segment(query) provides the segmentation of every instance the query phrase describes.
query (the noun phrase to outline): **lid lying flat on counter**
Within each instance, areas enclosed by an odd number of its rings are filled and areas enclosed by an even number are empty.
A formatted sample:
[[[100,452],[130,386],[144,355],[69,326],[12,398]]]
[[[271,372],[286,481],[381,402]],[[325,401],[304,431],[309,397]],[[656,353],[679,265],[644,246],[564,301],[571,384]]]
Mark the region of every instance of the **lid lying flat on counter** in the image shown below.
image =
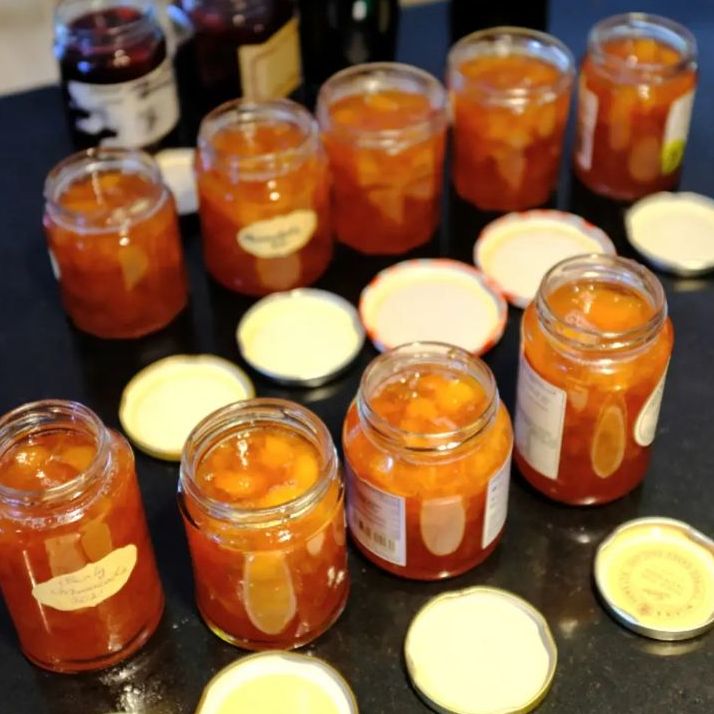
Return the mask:
[[[359,353],[364,342],[364,333],[356,309],[344,298],[323,290],[304,288],[271,295],[260,300],[247,311],[237,327],[236,337],[242,357],[257,371],[280,383],[302,386],[318,386],[335,377],[348,367]]]
[[[360,318],[376,348],[382,351],[407,343],[419,341],[442,342],[458,346],[475,354],[482,354],[494,346],[502,337],[507,317],[507,304],[501,295],[484,274],[469,265],[451,259],[417,259],[401,262],[380,272],[362,292],[359,307]]]
[[[138,372],[125,387],[119,407],[119,418],[124,430],[134,444],[143,451],[156,458],[179,461],[187,436],[203,418],[222,406],[253,397],[254,389],[249,377],[235,364],[214,355],[175,355],[157,361]]]
[[[243,658],[220,671],[207,685],[197,709],[196,714],[295,714],[358,714],[357,702],[348,684],[336,670],[324,661],[311,656],[275,651],[269,651]]]
[[[695,193],[678,193],[660,192],[638,201],[627,211],[625,219],[628,238],[633,247],[649,262],[657,268],[684,276],[694,276],[714,269],[714,200]]]
[[[630,521],[616,528],[598,548],[594,565],[595,584],[607,608],[616,620],[626,627],[642,635],[655,639],[669,641],[685,639],[699,635],[714,625],[714,542],[685,523],[670,518],[650,517]]]
[[[569,257],[582,254],[600,253],[615,254],[615,248],[609,237],[600,229],[574,214],[555,210],[538,210],[507,214],[490,223],[481,233],[474,247],[474,262],[499,288],[514,306],[525,308],[535,296],[544,275],[557,263]]]
[[[198,202],[197,189],[194,168],[195,151],[190,148],[175,148],[162,150],[155,157],[161,171],[163,179],[174,195],[176,201],[178,214],[183,215],[194,213],[198,210]]]
[[[408,673],[417,691],[431,708],[446,714],[518,714],[531,711],[544,699],[553,680],[557,662],[557,649],[548,625],[540,613],[527,602],[519,597],[501,589],[479,586],[438,596],[429,601],[416,615],[409,628],[405,642],[405,655]]]

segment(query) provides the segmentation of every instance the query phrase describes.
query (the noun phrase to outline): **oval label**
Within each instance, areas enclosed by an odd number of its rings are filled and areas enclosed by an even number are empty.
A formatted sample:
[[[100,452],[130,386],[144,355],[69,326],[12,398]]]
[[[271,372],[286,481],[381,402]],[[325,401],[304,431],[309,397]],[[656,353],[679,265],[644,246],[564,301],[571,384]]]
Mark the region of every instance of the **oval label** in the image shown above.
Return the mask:
[[[634,437],[637,444],[643,447],[649,446],[654,442],[668,369],[668,364],[658,383],[644,404],[636,420],[634,427]]]
[[[237,235],[237,242],[243,250],[259,258],[281,258],[296,252],[302,248],[310,241],[316,230],[318,222],[316,211],[307,209],[299,209],[287,214],[268,219],[255,222],[241,229]]]
[[[129,544],[110,553],[96,562],[90,563],[71,573],[58,576],[34,586],[32,592],[33,597],[41,604],[63,611],[72,611],[90,607],[94,607],[119,592],[127,582],[137,562],[137,549],[135,545]]]

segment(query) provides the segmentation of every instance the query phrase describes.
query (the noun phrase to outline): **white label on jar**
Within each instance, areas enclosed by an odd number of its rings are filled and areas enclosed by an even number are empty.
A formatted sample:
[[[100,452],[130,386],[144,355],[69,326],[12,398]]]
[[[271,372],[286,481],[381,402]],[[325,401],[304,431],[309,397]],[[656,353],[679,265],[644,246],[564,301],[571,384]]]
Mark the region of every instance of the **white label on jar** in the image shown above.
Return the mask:
[[[238,60],[240,71],[243,96],[256,101],[262,101],[286,97],[301,84],[301,68],[298,19],[292,18],[264,43],[244,45],[238,48]]]
[[[578,147],[576,158],[578,165],[585,170],[591,170],[594,145],[594,137],[597,120],[599,102],[597,95],[587,89],[585,82],[581,81],[579,87],[578,114]]]
[[[406,566],[406,542],[405,499],[382,491],[367,483],[350,471],[348,478],[348,491],[347,514],[350,530],[355,539],[368,550],[384,560],[399,566]]]
[[[237,242],[243,250],[259,258],[278,258],[287,256],[300,250],[311,240],[317,228],[318,220],[316,212],[308,209],[300,209],[281,216],[255,222],[241,229],[237,235]]]
[[[637,444],[644,447],[650,446],[654,442],[668,370],[668,364],[663,374],[658,383],[644,404],[635,422],[634,429],[634,437]]]
[[[531,367],[525,355],[521,354],[518,380],[515,425],[515,438],[516,446],[520,454],[531,467],[545,477],[552,479],[557,479],[561,451],[567,396],[565,391],[546,381]]]
[[[167,58],[160,66],[145,76],[124,82],[111,84],[99,84],[71,81],[67,84],[72,111],[87,115],[75,119],[75,127],[80,132],[98,137],[100,146],[133,148],[147,146],[160,140],[176,126],[179,116],[179,110],[172,62]]]
[[[672,103],[667,117],[662,145],[661,162],[662,173],[668,174],[676,170],[682,161],[688,135],[695,93],[692,90]]]
[[[131,544],[113,551],[96,562],[88,564],[76,571],[54,577],[33,587],[32,595],[39,603],[61,611],[72,611],[96,606],[119,592],[127,582],[137,562],[137,547]]]
[[[57,281],[60,281],[61,277],[61,273],[59,265],[54,254],[52,250],[48,250],[49,259],[51,267],[53,274]]]
[[[501,531],[505,523],[507,515],[511,467],[511,457],[510,453],[503,466],[489,479],[486,496],[484,522],[482,540],[482,549],[486,548],[491,544]]]

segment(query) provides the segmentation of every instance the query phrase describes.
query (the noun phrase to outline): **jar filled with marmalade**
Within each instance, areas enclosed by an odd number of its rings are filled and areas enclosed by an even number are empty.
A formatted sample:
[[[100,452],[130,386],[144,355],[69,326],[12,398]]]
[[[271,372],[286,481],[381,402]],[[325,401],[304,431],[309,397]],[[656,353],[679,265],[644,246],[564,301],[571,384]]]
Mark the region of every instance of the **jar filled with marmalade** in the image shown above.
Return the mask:
[[[695,38],[686,28],[668,19],[642,13],[629,13],[608,18],[595,25],[589,36],[587,54],[582,64],[579,83],[577,138],[574,156],[575,173],[587,187],[596,192],[619,200],[634,200],[648,194],[674,188],[678,184],[689,127],[697,79],[697,50]]]
[[[655,435],[669,361],[673,346],[673,330],[662,285],[651,272],[634,261],[614,256],[594,255],[570,258],[556,265],[544,278],[536,298],[525,311],[522,324],[522,345],[515,422],[516,445],[514,454],[520,471],[535,488],[556,500],[573,505],[602,504],[624,496],[641,482],[647,469]]]
[[[360,552],[390,573],[419,580],[434,580],[457,575],[482,562],[494,550],[501,537],[507,514],[513,436],[509,416],[499,397],[494,378],[486,364],[460,348],[438,343],[412,343],[382,354],[371,363],[363,375],[358,393],[348,411],[343,430],[343,442],[347,471],[349,529]]]
[[[62,88],[71,136],[78,149],[100,145],[139,148],[157,148],[175,141],[179,110],[173,67],[163,32],[155,17],[151,0],[61,0],[55,12],[55,53],[59,62]]]
[[[107,428],[93,412],[78,403],[61,401],[44,401],[21,406],[0,419],[0,588],[25,655],[36,665],[59,672],[75,672],[103,668],[118,663],[137,651],[155,631],[163,610],[164,600],[137,481],[132,450],[123,437]]]

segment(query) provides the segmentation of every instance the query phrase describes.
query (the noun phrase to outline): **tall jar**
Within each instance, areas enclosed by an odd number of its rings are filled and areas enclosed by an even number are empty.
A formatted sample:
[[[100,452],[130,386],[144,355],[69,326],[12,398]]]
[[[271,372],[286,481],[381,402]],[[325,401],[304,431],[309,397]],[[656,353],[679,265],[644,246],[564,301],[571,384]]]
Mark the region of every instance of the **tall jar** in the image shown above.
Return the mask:
[[[42,401],[21,406],[0,419],[0,587],[25,655],[36,665],[62,673],[98,669],[119,663],[140,648],[155,631],[165,603],[137,482],[133,453],[124,438],[107,428],[92,411],[78,403],[62,401]]]
[[[45,208],[44,223],[53,272],[59,283],[62,300],[68,315],[79,329],[102,338],[129,338],[138,337],[165,327],[182,311],[187,302],[187,287],[182,248],[174,198],[162,180],[158,165],[149,155],[135,150],[100,148],[74,154],[58,164],[48,175],[45,185]]]
[[[587,52],[580,71],[577,133],[574,160],[576,174],[585,185],[596,192],[616,199],[633,200],[654,192],[673,189],[678,184],[689,127],[697,79],[697,50],[695,38],[686,28],[669,19],[642,13],[629,13],[608,18],[596,24],[590,32]]]
[[[179,113],[178,100],[173,67],[163,31],[155,16],[152,0],[60,0],[55,12],[55,53],[58,60],[67,117],[72,139],[77,148],[86,148],[99,145],[138,148],[154,148],[175,142]]]
[[[204,261],[210,275],[226,288],[250,295],[258,295],[305,286],[315,282],[327,268],[333,249],[329,199],[329,179],[326,161],[314,119],[304,108],[288,100],[259,103],[237,100],[223,105],[208,115],[201,124],[196,162]]]
[[[460,574],[486,559],[499,542],[507,516],[512,440],[511,420],[499,397],[494,378],[486,364],[460,348],[438,343],[411,343],[378,356],[364,372],[358,392],[346,416],[343,432],[343,443],[347,469],[349,528],[357,547],[370,560],[391,573],[412,579],[435,580]]]
[[[520,471],[535,488],[556,500],[575,505],[601,504],[620,498],[641,483],[649,463],[651,445],[654,440],[668,365],[673,347],[673,330],[662,285],[650,271],[630,259],[601,255],[571,257],[555,266],[544,278],[536,298],[525,311],[522,324],[522,343],[515,423],[516,442],[515,455]]]
[[[222,639],[247,649],[293,648],[308,643],[327,630],[342,612],[348,594],[348,581],[343,490],[336,451],[326,426],[310,411],[294,403],[280,400],[258,399],[240,402],[216,411],[201,422],[187,440],[180,469],[179,504],[187,534],[193,566],[198,609],[209,628]]]

